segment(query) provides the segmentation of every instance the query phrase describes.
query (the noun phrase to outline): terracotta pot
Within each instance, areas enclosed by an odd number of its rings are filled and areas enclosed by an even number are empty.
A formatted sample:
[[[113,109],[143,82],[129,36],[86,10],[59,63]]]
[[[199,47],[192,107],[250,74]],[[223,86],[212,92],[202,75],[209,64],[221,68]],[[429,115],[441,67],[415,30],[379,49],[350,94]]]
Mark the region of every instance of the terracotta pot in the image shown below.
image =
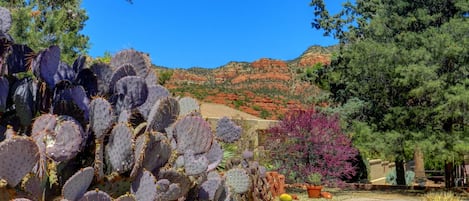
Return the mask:
[[[311,198],[320,198],[321,196],[321,192],[322,186],[317,186],[310,185],[306,186],[308,194],[308,197]]]

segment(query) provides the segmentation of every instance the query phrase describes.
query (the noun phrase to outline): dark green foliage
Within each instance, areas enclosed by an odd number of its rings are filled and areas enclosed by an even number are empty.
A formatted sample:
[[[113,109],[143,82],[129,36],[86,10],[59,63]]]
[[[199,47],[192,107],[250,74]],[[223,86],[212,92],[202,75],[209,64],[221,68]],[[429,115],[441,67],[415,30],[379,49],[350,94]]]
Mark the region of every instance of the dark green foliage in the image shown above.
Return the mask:
[[[63,51],[60,56],[62,60],[70,64],[77,58],[78,54],[83,53],[89,48],[88,37],[79,32],[84,28],[85,22],[88,18],[84,9],[80,7],[81,0],[60,1],[44,0],[42,1],[1,1],[0,5],[10,9],[12,12],[12,19],[13,21],[10,32],[17,44],[28,44],[33,50],[38,51],[53,45],[58,45]]]
[[[376,140],[368,144],[366,149],[382,150],[380,152],[400,165],[412,156],[413,146],[424,147],[425,158],[434,161],[445,161],[456,155],[467,152],[468,138],[468,106],[469,94],[467,89],[469,82],[469,50],[465,47],[469,46],[467,15],[469,8],[465,0],[447,1],[438,0],[422,1],[399,0],[395,1],[360,1],[345,4],[343,10],[336,15],[329,15],[322,0],[312,0],[316,17],[313,25],[324,30],[327,35],[332,35],[341,41],[340,52],[332,64],[328,73],[332,97],[343,105],[349,100],[355,98],[366,103],[359,120],[365,122]],[[398,171],[398,184],[404,184],[404,171]],[[367,139],[356,135],[357,139]],[[400,166],[397,170],[404,170]]]

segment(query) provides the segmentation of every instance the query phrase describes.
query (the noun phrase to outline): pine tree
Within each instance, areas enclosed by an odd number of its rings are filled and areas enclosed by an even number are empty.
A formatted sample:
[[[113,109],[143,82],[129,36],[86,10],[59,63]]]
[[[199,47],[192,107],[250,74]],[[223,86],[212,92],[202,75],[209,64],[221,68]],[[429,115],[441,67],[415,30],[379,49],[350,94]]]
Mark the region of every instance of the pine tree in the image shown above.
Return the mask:
[[[88,18],[85,10],[80,7],[81,0],[39,0],[21,1],[1,0],[0,5],[11,10],[13,21],[12,28],[10,32],[16,43],[23,44],[28,44],[33,50],[38,51],[53,45],[58,45],[61,49],[61,53],[62,60],[71,63],[78,55],[86,52],[89,47],[89,38],[79,32],[84,28],[85,22]]]
[[[326,35],[334,36],[340,40],[340,53],[331,66],[331,71],[336,79],[330,81],[335,100],[344,103],[354,98],[364,101],[366,106],[361,116],[378,137],[373,137],[374,143],[369,144],[395,160],[399,185],[404,183],[403,161],[411,158],[414,147],[421,147],[426,155],[425,158],[433,160],[433,163],[440,163],[468,151],[469,143],[469,51],[469,4],[467,0],[456,0],[452,1],[442,0],[358,0],[353,3],[345,3],[342,11],[335,15],[329,14],[322,0],[312,0],[315,11],[314,27],[325,31]],[[367,141],[356,134],[357,141]]]

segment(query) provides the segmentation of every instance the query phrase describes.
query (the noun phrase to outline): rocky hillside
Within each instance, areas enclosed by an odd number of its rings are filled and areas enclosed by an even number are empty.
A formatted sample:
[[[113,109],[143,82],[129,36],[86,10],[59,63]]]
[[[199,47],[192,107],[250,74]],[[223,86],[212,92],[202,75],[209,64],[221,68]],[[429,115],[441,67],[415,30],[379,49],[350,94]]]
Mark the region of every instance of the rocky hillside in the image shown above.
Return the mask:
[[[309,69],[317,68],[322,65],[327,66],[330,62],[332,54],[335,50],[335,47],[328,47],[312,46],[296,59],[288,61],[284,61],[275,59],[262,58],[251,63],[245,62],[231,62],[218,68],[212,69],[201,68],[179,69],[169,69],[161,67],[157,67],[160,75],[164,73],[168,75],[164,84],[170,91],[176,95],[192,96],[204,102],[217,103],[224,104],[256,116],[268,119],[276,119],[281,118],[286,111],[293,108],[303,108],[310,107],[315,103],[314,98],[320,94],[321,90],[304,79],[305,72]]]

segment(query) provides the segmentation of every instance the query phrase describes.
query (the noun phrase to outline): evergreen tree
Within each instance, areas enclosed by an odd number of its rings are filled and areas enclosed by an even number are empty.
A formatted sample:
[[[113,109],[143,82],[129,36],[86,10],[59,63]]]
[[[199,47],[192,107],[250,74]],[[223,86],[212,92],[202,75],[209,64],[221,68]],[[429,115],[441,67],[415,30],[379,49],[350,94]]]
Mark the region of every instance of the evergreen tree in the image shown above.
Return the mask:
[[[58,45],[61,49],[61,59],[71,64],[78,55],[86,52],[89,47],[89,38],[79,32],[84,28],[85,22],[88,18],[85,10],[80,7],[81,0],[25,0],[21,1],[1,0],[0,5],[11,10],[13,21],[12,28],[10,32],[16,43],[23,44],[28,44],[33,50],[38,51],[53,45]]]
[[[333,36],[340,40],[340,53],[330,68],[330,87],[335,100],[342,103],[357,98],[365,102],[366,107],[361,116],[375,136],[368,140],[380,140],[373,143],[366,143],[370,149],[383,150],[387,156],[395,160],[399,185],[404,183],[403,161],[412,156],[413,146],[421,147],[427,156],[437,162],[442,162],[469,151],[469,20],[469,2],[465,0],[357,0],[353,3],[345,3],[342,11],[334,15],[329,14],[323,0],[313,0],[312,5],[315,11],[314,27],[325,31],[326,35]],[[358,142],[365,144],[366,140],[357,132],[355,136]]]

